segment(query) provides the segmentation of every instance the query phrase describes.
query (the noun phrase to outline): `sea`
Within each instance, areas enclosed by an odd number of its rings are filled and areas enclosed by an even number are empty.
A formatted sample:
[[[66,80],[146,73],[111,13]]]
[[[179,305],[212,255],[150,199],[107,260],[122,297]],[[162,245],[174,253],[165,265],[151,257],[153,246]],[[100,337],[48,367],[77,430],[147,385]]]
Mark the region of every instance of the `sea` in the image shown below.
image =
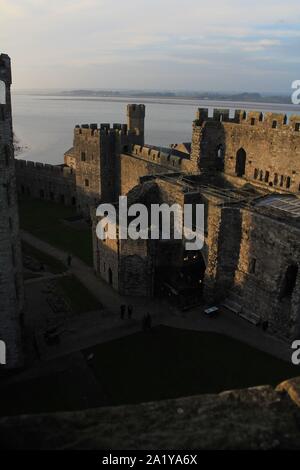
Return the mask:
[[[73,130],[76,124],[105,123],[126,123],[126,103],[144,103],[146,107],[145,136],[145,143],[154,145],[165,146],[176,143],[191,141],[192,123],[198,107],[208,107],[211,113],[214,108],[238,109],[270,111],[291,114],[300,114],[300,106],[280,104],[248,103],[229,102],[175,98],[146,98],[82,97],[66,97],[53,95],[13,93],[12,97],[14,133],[22,150],[18,153],[17,158],[53,164],[63,163],[63,153],[73,145]]]

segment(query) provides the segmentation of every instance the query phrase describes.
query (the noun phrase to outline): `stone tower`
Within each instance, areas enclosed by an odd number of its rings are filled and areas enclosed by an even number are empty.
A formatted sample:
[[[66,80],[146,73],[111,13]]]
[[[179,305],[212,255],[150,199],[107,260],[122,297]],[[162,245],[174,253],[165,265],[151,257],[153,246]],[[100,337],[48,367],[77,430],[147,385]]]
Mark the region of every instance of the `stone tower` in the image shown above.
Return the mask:
[[[144,145],[144,134],[145,112],[145,105],[141,104],[129,104],[127,107],[127,120],[128,130],[133,131],[141,137],[141,142],[139,142],[140,145]]]
[[[0,339],[6,343],[6,368],[22,366],[22,356],[20,318],[23,305],[23,298],[22,261],[19,234],[19,227],[17,199],[14,154],[10,87],[11,83],[11,69],[10,58],[5,54],[0,54],[0,61]]]

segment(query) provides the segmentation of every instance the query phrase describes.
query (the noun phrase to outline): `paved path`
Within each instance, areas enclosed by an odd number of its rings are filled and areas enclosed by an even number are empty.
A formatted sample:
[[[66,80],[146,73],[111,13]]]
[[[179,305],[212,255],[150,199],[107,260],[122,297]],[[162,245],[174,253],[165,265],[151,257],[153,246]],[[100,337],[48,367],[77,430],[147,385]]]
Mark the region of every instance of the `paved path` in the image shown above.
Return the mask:
[[[171,311],[171,308],[167,303],[162,306],[162,302],[155,299],[149,299],[145,302],[145,299],[140,297],[127,297],[121,296],[110,286],[100,278],[96,277],[93,269],[78,258],[72,255],[72,262],[68,272],[75,275],[81,282],[103,305],[113,313],[119,315],[121,303],[132,304],[134,307],[134,316],[142,316],[145,312],[145,303],[147,306],[147,310],[151,311],[154,314],[162,314],[166,312],[166,309]],[[48,243],[41,240],[27,232],[21,230],[21,236],[24,241],[39,250],[53,257],[60,261],[66,266],[68,253],[58,248],[54,247]]]
[[[73,257],[71,266],[68,272],[75,275],[81,282],[105,307],[111,316],[111,333],[106,329],[95,336],[96,332],[83,335],[85,339],[79,342],[81,348],[100,342],[106,341],[110,338],[125,336],[139,329],[138,322],[147,310],[149,311],[155,320],[155,324],[162,324],[173,327],[201,331],[210,331],[227,335],[246,343],[256,348],[288,361],[291,357],[291,350],[288,344],[267,334],[257,327],[238,317],[233,313],[223,308],[217,318],[207,318],[203,313],[203,307],[198,307],[183,313],[177,310],[165,301],[157,299],[121,296],[106,283],[95,276],[93,269],[76,257]],[[22,231],[22,239],[39,250],[61,261],[66,265],[67,259],[67,253],[41,240],[26,232]],[[133,304],[134,312],[134,323],[126,322],[121,326],[119,318],[120,304]],[[70,352],[76,348],[66,344],[66,352]],[[58,355],[63,355],[64,351],[61,347]]]

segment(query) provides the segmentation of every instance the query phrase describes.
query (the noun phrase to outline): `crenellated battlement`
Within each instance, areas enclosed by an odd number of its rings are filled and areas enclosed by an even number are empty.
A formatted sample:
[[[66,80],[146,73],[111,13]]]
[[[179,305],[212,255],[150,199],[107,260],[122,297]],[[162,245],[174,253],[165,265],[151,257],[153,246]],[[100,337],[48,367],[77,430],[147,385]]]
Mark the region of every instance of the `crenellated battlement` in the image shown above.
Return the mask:
[[[21,170],[25,170],[41,172],[42,174],[49,173],[49,176],[60,176],[68,178],[68,177],[73,179],[75,173],[74,169],[63,165],[54,165],[38,162],[16,159],[15,161],[16,171]]]
[[[194,122],[194,127],[201,127],[205,122],[212,123],[218,122],[227,123],[231,123],[254,126],[259,126],[274,129],[281,129],[298,132],[300,133],[300,115],[292,115],[288,118],[286,114],[270,112],[235,110],[233,116],[229,109],[213,109],[213,116],[209,116],[209,112],[208,108],[199,108],[196,114],[196,119]]]
[[[148,146],[133,145],[128,153],[140,157],[149,161],[150,162],[158,164],[163,166],[170,167],[177,167],[177,168],[181,167],[182,161],[187,159],[183,156],[173,155],[171,147],[169,152],[167,152]]]
[[[117,136],[122,135],[139,135],[137,130],[128,129],[127,124],[115,123],[111,124],[110,123],[92,124],[86,124],[76,125],[74,131],[74,135],[81,135],[89,137],[96,137],[108,135],[113,135]]]

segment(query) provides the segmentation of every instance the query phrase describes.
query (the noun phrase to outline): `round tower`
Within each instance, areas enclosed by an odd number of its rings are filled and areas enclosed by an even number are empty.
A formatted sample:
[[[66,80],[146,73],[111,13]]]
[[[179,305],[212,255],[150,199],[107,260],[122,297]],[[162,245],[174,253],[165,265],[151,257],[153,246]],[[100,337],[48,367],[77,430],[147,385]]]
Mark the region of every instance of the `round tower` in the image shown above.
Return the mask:
[[[20,317],[23,305],[22,261],[19,234],[19,227],[14,157],[11,100],[10,88],[11,84],[11,69],[10,58],[5,54],[0,54],[0,61],[0,340],[6,344],[6,368],[12,368],[22,365],[22,358]]]

